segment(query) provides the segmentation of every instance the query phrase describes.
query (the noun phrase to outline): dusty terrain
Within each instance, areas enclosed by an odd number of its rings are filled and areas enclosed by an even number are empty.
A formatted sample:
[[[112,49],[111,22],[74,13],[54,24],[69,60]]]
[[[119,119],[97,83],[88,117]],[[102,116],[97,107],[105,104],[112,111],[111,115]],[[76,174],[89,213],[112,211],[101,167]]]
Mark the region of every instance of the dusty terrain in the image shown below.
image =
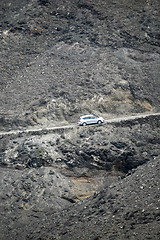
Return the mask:
[[[76,240],[102,240],[149,239],[158,240],[160,236],[159,226],[160,222],[160,193],[159,189],[160,163],[160,116],[154,114],[160,112],[160,4],[159,0],[94,0],[90,1],[82,0],[6,0],[0,2],[0,47],[1,51],[0,64],[0,183],[0,239],[5,240],[37,239]],[[98,114],[108,120],[104,125],[96,126],[77,127],[76,123],[79,116],[89,113]],[[130,117],[135,115],[144,117]]]
[[[21,0],[11,1],[7,0],[1,4],[1,14],[2,18],[1,25],[1,93],[0,97],[1,105],[1,129],[4,125],[12,128],[18,125],[31,125],[39,123],[43,124],[57,121],[75,121],[80,114],[91,112],[108,116],[128,114],[150,111],[157,111],[159,107],[159,70],[160,66],[159,47],[159,1],[141,0],[138,5],[136,1],[101,1],[55,1]]]
[[[0,196],[1,224],[0,239],[7,239],[93,239],[139,239],[141,235],[145,239],[159,239],[159,213],[160,201],[159,188],[160,124],[160,115],[150,116],[146,117],[107,123],[101,126],[96,126],[61,128],[53,129],[49,131],[44,130],[35,132],[29,131],[12,134],[1,135],[1,159],[0,163],[1,179],[1,192]],[[142,168],[137,168],[140,164]]]

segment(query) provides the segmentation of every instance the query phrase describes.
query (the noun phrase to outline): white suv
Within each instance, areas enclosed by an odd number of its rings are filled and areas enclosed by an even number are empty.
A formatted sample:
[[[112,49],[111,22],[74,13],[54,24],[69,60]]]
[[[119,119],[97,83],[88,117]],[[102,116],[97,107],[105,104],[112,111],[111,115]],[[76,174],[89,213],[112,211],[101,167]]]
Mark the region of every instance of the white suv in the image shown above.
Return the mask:
[[[105,120],[101,117],[93,115],[83,115],[85,116],[81,116],[78,122],[78,125],[83,126],[90,124],[102,124],[104,121]]]

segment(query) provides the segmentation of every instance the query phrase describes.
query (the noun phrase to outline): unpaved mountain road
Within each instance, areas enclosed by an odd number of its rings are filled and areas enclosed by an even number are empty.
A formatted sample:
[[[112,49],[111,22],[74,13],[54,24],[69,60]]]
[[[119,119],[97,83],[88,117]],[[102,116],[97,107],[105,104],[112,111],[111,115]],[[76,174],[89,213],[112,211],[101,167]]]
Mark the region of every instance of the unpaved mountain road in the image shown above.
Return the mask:
[[[39,128],[23,129],[19,130],[5,131],[0,132],[0,136],[9,135],[14,135],[24,133],[35,133],[35,135],[41,133],[45,132],[45,134],[53,130],[61,129],[72,128],[70,129],[77,127],[77,124],[67,124],[69,125],[64,125],[51,127]],[[107,120],[106,119],[104,124],[111,123],[119,122],[123,121],[139,119],[148,117],[149,116],[159,116],[160,114],[160,113],[152,113],[148,114],[144,114],[132,116],[128,116],[115,118]]]

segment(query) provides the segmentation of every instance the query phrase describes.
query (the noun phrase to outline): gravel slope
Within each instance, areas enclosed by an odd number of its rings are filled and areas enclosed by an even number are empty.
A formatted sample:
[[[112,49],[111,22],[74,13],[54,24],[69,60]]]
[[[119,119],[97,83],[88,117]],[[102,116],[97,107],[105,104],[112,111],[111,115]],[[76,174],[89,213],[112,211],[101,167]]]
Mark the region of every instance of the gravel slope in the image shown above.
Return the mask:
[[[145,118],[135,119],[125,121],[115,122],[100,126],[92,126],[61,129],[57,129],[52,132],[42,132],[38,134],[24,132],[17,135],[7,135],[1,136],[0,169],[1,180],[0,203],[0,239],[6,240],[33,239],[115,239],[139,239],[142,233],[143,239],[158,239],[159,215],[159,162],[160,150],[159,127],[159,116],[149,116]]]
[[[29,125],[60,120],[70,121],[77,118],[79,114],[91,112],[95,113],[116,114],[121,115],[126,114],[158,111],[160,105],[159,98],[159,71],[160,65],[159,46],[159,14],[159,0],[148,0],[133,1],[124,0],[108,1],[98,0],[91,1],[77,0],[64,1],[18,0],[1,2],[1,23],[0,27],[1,49],[1,78],[0,113],[2,117],[0,127],[5,125],[9,117],[9,126]]]
[[[28,239],[55,239],[59,240],[70,239],[92,240],[99,239],[107,240],[116,239],[116,240],[123,239],[153,239],[158,240],[160,236],[159,222],[160,220],[160,192],[159,190],[160,182],[159,178],[160,174],[160,160],[158,156],[153,161],[135,169],[137,170],[120,181],[114,183],[93,197],[87,200],[73,206],[69,209],[64,210],[60,215],[47,216],[44,224],[41,223],[35,224],[34,232],[29,234]]]

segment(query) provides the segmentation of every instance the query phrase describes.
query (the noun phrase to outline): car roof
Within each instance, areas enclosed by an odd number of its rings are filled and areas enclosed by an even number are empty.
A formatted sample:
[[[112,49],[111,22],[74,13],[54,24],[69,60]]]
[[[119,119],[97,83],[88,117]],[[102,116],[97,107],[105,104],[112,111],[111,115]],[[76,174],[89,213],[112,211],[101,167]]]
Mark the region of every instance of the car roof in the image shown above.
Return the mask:
[[[84,115],[79,118],[82,118],[87,117],[96,116],[92,114],[93,115]]]

